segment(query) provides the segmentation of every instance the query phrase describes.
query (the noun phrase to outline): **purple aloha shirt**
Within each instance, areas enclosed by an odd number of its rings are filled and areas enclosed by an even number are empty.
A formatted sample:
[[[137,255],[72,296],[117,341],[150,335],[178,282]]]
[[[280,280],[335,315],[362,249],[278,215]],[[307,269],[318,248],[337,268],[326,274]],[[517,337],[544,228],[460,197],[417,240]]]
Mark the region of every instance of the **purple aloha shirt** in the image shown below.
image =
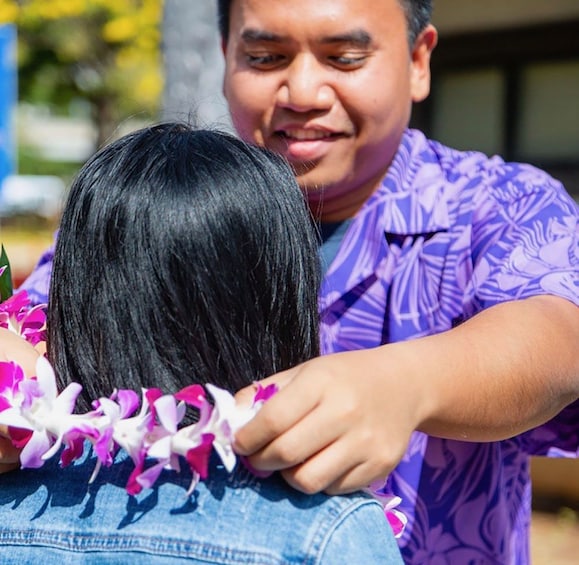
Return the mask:
[[[540,294],[559,295],[579,304],[578,207],[559,183],[540,170],[527,165],[511,164],[473,152],[460,152],[426,139],[419,131],[407,130],[384,182],[354,218],[327,273],[321,295],[323,353],[362,349],[446,331],[493,304]],[[529,454],[577,457],[579,444],[579,403],[575,403],[545,425],[509,440],[491,443],[472,443],[437,439],[415,432],[404,458],[389,478],[389,488],[403,499],[402,509],[410,519],[399,545],[407,564],[529,564],[530,485],[529,476]]]

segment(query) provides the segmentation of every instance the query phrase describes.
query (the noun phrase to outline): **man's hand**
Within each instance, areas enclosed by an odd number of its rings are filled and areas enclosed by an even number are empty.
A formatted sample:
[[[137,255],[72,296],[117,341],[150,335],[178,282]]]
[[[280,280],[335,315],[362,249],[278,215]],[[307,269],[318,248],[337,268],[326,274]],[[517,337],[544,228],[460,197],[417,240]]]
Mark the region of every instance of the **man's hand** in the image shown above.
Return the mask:
[[[411,385],[394,369],[397,346],[387,346],[392,348],[391,363],[393,371],[384,368],[385,359],[383,351],[373,350],[342,353],[315,359],[263,381],[263,385],[276,382],[281,390],[265,403],[254,419],[237,433],[235,448],[241,454],[250,455],[250,463],[259,470],[280,470],[289,484],[304,492],[312,493],[324,490],[331,494],[353,491],[387,475],[398,463],[405,451],[411,434],[421,420],[419,405],[410,399],[418,399],[411,389]],[[238,394],[237,400],[246,403],[253,390],[249,387]]]

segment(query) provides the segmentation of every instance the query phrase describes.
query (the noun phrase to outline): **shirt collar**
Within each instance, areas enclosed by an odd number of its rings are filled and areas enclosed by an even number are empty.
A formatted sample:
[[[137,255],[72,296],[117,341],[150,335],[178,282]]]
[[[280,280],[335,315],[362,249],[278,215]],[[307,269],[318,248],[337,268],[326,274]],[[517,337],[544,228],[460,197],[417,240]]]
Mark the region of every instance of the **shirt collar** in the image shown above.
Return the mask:
[[[407,130],[403,135],[399,148],[386,175],[378,189],[360,210],[356,219],[360,219],[367,214],[381,208],[381,227],[384,232],[400,235],[409,235],[442,231],[448,229],[450,225],[448,209],[445,193],[446,180],[440,165],[440,158],[433,146],[422,133],[416,130]]]

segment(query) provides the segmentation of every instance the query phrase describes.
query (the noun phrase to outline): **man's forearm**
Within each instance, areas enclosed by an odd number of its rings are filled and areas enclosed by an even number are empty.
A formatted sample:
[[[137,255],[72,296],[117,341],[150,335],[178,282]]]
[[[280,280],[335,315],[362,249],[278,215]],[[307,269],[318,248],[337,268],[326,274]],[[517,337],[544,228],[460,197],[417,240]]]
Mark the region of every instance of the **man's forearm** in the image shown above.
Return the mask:
[[[489,309],[449,332],[407,343],[407,355],[414,355],[415,371],[424,366],[425,417],[419,426],[420,430],[436,436],[473,441],[494,441],[513,436],[543,423],[555,415],[565,406],[579,397],[579,308],[566,300],[554,297],[535,297],[530,299],[505,303]]]

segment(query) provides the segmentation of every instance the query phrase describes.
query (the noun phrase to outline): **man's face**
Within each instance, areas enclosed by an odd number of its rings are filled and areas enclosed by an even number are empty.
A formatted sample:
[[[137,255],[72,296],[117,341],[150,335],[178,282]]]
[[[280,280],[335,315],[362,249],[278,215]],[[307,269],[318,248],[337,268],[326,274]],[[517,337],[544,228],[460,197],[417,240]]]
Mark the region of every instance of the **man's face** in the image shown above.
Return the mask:
[[[328,219],[341,219],[351,216],[375,189],[390,165],[410,116],[411,103],[426,97],[429,86],[429,57],[436,40],[436,31],[431,27],[418,39],[413,52],[408,48],[406,16],[397,0],[233,0],[230,17],[230,33],[225,48],[226,66],[224,89],[234,124],[241,138],[267,147],[285,156],[294,167],[298,181],[307,194],[312,207],[323,201],[322,213]]]

